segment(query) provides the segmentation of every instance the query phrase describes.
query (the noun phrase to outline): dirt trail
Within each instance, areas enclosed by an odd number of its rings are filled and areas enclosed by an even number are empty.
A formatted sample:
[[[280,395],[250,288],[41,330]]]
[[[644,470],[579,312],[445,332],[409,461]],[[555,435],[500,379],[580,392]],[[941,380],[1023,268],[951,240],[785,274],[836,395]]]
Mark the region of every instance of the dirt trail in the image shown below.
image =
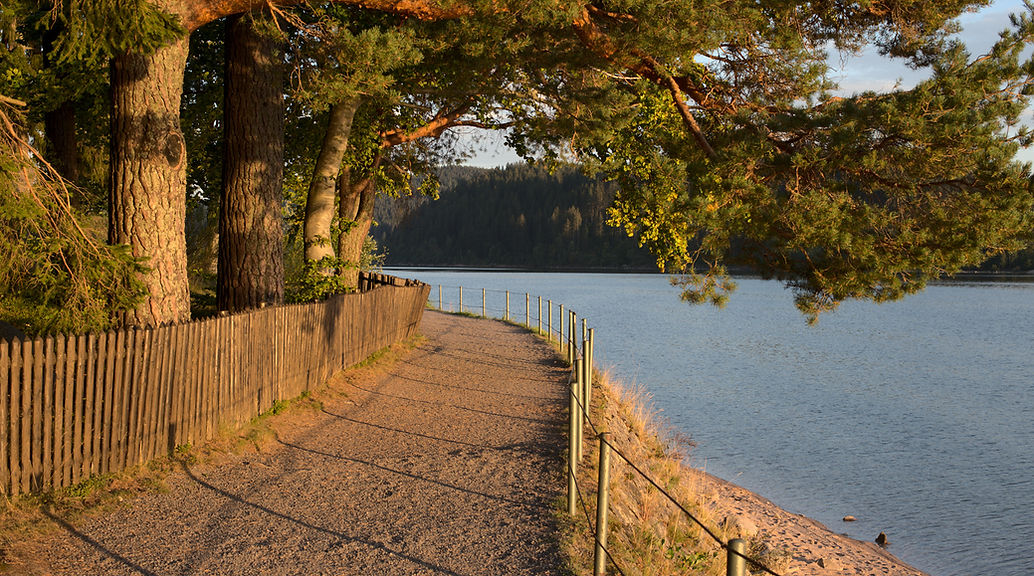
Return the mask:
[[[550,508],[560,496],[566,373],[553,351],[525,331],[505,324],[428,312],[421,328],[427,340],[384,373],[334,386],[346,393],[324,401],[323,410],[279,425],[277,440],[260,452],[236,457],[218,466],[190,466],[168,478],[168,491],[144,496],[116,512],[67,528],[46,545],[46,558],[37,558],[44,573],[116,575],[246,574],[251,575],[479,575],[560,574],[561,559]]]

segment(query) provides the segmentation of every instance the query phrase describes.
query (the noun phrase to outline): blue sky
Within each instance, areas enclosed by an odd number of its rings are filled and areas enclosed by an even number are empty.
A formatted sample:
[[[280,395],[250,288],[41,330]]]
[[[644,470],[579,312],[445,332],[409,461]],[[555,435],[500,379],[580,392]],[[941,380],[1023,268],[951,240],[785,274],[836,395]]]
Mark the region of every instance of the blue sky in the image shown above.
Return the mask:
[[[833,79],[839,83],[841,92],[847,94],[868,90],[889,90],[899,83],[906,88],[925,78],[925,73],[918,73],[899,62],[884,58],[870,50],[842,61],[839,54],[831,54],[831,59],[839,69],[833,72]],[[973,14],[967,14],[959,19],[964,29],[960,35],[973,55],[984,54],[997,38],[1000,31],[1009,26],[1009,14],[1025,11],[1022,0],[997,0],[989,6]],[[474,131],[462,139],[479,151],[466,163],[474,166],[491,167],[521,161],[514,153],[505,147],[502,134]],[[1034,162],[1034,150],[1027,150],[1020,153],[1019,159]],[[1034,114],[1027,113],[1027,123],[1034,126]]]

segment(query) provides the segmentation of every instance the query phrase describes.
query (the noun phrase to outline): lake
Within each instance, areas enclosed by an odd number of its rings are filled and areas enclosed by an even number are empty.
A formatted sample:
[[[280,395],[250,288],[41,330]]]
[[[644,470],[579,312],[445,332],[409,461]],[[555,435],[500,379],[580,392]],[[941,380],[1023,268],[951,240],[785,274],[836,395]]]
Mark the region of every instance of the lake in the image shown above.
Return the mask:
[[[488,288],[488,314],[501,317],[505,290],[511,290],[511,314],[524,320],[524,292],[531,293],[534,319],[537,295],[574,310],[596,329],[596,363],[627,384],[636,383],[647,389],[664,420],[696,442],[689,463],[765,496],[783,508],[818,520],[834,531],[870,542],[883,530],[891,542],[889,550],[904,561],[935,576],[1034,575],[1034,284],[1018,282],[959,282],[938,284],[902,301],[883,304],[848,302],[810,327],[792,305],[792,293],[776,282],[742,278],[726,309],[682,303],[664,275],[479,272],[394,269],[390,273],[431,283],[434,302],[441,283],[446,308],[457,306],[458,286],[464,286],[464,306],[480,313],[481,288]],[[843,523],[844,515],[855,515],[857,522]]]

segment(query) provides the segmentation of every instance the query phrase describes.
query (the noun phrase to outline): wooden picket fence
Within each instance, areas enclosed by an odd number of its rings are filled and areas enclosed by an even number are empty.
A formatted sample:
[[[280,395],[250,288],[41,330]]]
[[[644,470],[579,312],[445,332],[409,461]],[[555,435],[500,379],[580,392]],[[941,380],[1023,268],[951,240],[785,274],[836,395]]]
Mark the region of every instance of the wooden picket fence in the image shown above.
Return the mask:
[[[338,370],[358,362],[380,349],[415,334],[430,290],[425,284],[371,273],[362,277],[358,293],[337,295],[323,302],[263,308],[233,315],[161,327],[72,336],[60,335],[29,340],[0,340],[0,494],[9,496],[75,485],[92,476],[116,472],[172,452],[176,447],[210,440],[223,426],[238,426],[321,383]]]

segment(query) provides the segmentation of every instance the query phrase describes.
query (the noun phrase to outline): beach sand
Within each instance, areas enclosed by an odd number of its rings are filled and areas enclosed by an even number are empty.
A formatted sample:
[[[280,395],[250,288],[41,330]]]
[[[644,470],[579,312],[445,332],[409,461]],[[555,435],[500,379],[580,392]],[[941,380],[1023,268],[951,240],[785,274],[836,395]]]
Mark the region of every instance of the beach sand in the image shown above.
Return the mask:
[[[865,542],[831,531],[821,523],[799,514],[790,513],[757,494],[697,469],[690,469],[691,481],[698,484],[699,492],[710,505],[714,518],[734,519],[746,536],[761,536],[772,548],[787,550],[790,555],[789,565],[778,572],[783,576],[792,575],[803,576],[928,576],[924,573],[906,564],[873,542]]]

